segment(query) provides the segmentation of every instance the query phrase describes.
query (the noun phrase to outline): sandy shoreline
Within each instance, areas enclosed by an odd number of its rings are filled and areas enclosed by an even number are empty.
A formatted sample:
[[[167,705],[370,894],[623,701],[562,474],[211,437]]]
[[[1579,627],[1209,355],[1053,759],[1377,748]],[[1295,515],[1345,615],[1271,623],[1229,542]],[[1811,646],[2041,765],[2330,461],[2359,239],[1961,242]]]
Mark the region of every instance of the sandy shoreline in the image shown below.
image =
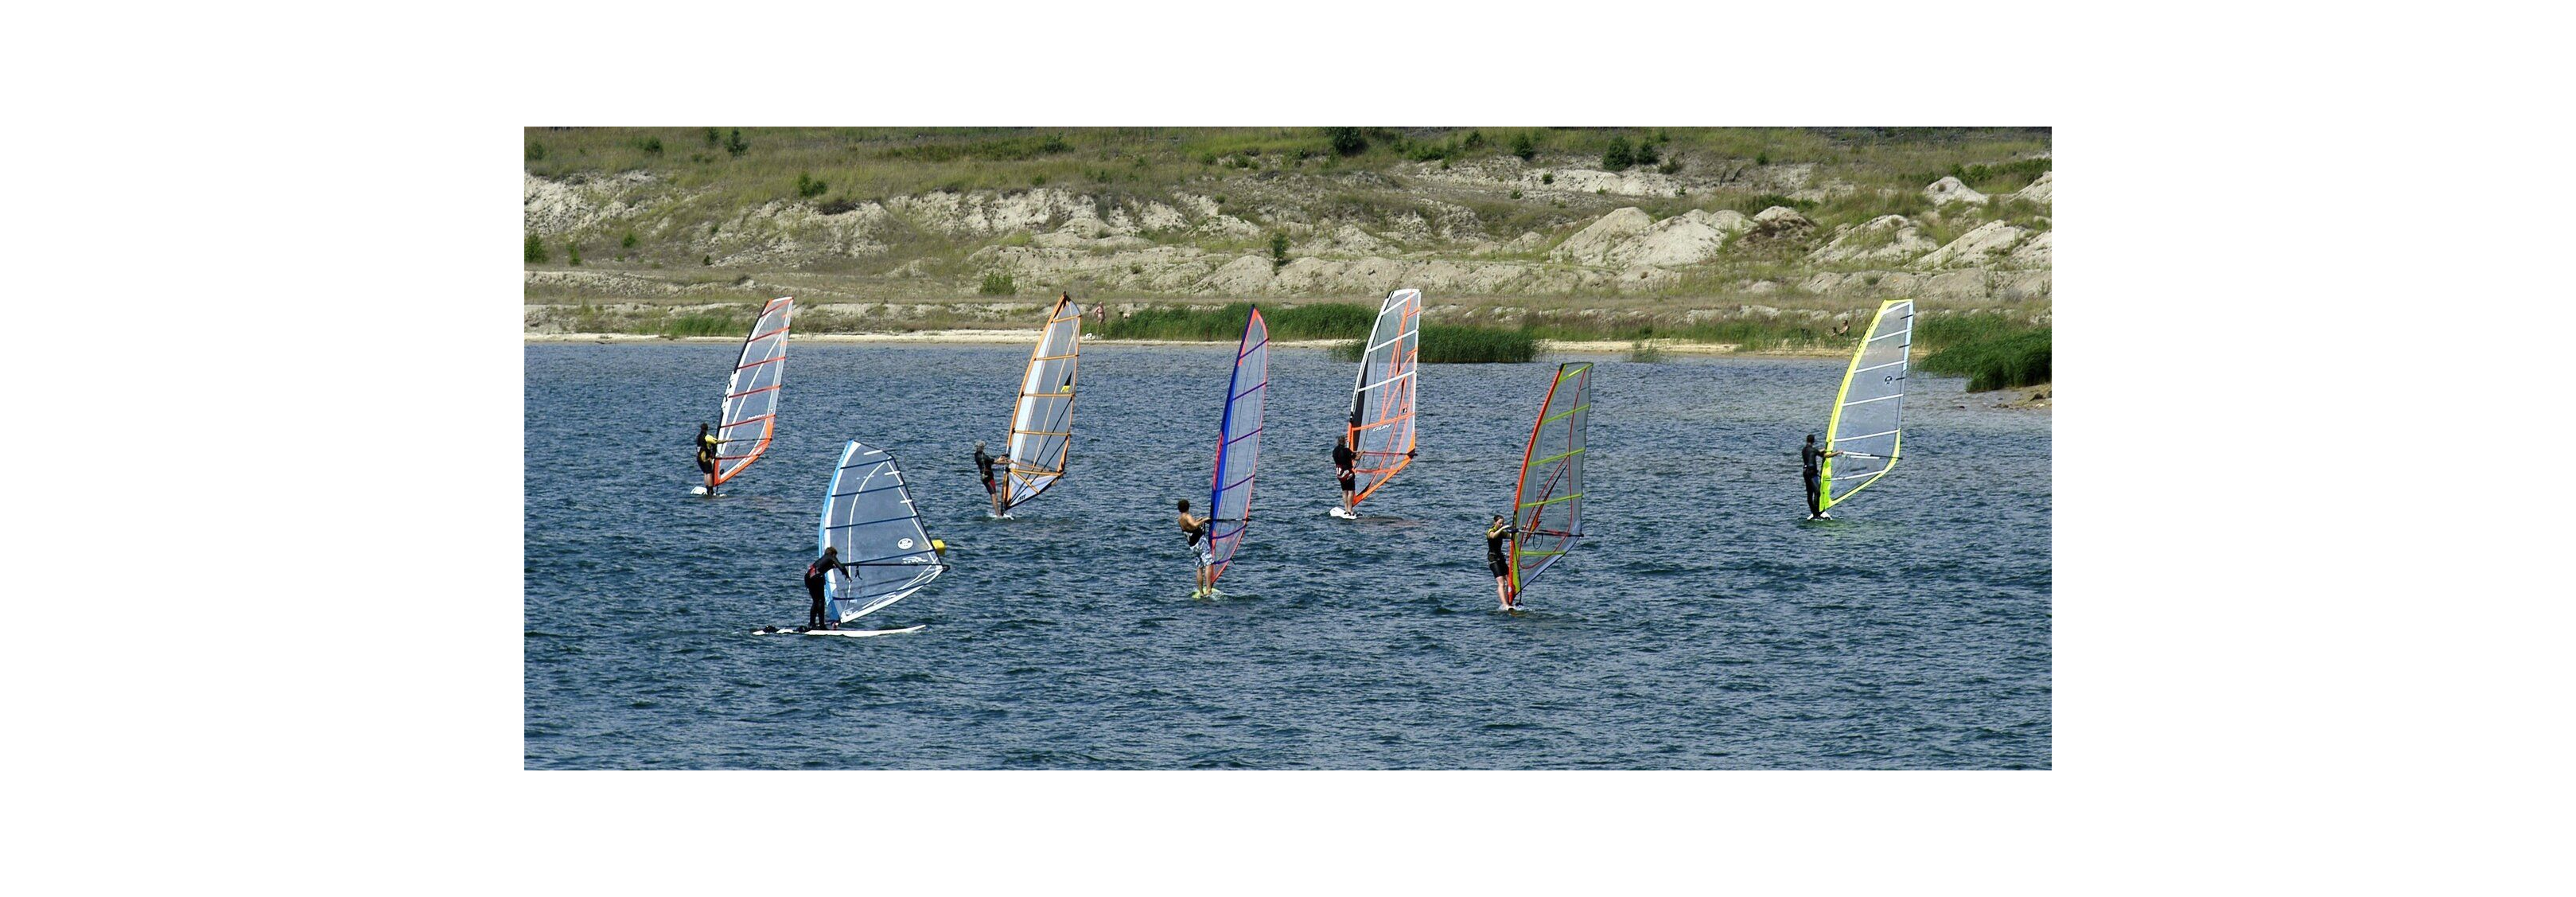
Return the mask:
[[[1036,338],[1036,329],[960,329],[873,333],[798,333],[793,338],[798,342],[882,344],[1024,344]],[[570,343],[625,344],[674,342],[720,344],[741,342],[740,336],[666,337],[654,334],[614,333],[524,333],[523,343]],[[1848,349],[1824,347],[1802,350],[1743,351],[1738,344],[1653,340],[1648,343],[1658,351],[1671,354],[1710,355],[1772,355],[1838,357],[1848,354]],[[1594,354],[1625,355],[1635,347],[1634,341],[1616,340],[1572,341],[1541,340],[1541,352],[1559,354]],[[1208,341],[1108,339],[1084,337],[1085,345],[1122,346],[1213,346],[1221,343]],[[1283,348],[1327,348],[1344,341],[1337,340],[1275,341]]]

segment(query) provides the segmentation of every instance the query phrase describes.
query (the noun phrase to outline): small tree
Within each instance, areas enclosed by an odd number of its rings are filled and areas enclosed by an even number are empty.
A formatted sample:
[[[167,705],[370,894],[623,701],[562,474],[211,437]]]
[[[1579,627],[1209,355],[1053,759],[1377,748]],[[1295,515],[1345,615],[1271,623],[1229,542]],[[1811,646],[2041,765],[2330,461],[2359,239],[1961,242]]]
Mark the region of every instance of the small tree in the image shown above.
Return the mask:
[[[1535,142],[1528,132],[1522,132],[1516,135],[1511,145],[1511,150],[1514,155],[1525,161],[1533,160],[1535,153]]]
[[[705,129],[704,135],[706,146],[712,149],[721,146],[721,136],[717,128],[709,127]]]
[[[630,250],[636,247],[638,243],[638,239],[634,233],[630,230],[624,234],[620,243],[621,249],[625,249]]]
[[[1487,142],[1480,130],[1472,130],[1460,144],[1463,149],[1470,152],[1483,149]]]
[[[1640,165],[1654,165],[1660,161],[1660,156],[1655,145],[1651,143],[1641,143],[1637,148],[1634,154],[1634,163]]]
[[[813,198],[821,195],[829,189],[826,182],[814,179],[808,173],[799,173],[795,187],[797,195],[801,198]]]
[[[1336,155],[1347,157],[1360,154],[1368,149],[1368,142],[1359,127],[1334,127],[1325,129],[1330,147]]]
[[[579,266],[583,264],[578,243],[567,240],[568,263],[573,266]]]
[[[1633,165],[1636,161],[1633,149],[1624,136],[1613,136],[1600,161],[1602,169],[1613,172],[1623,171]]]
[[[736,157],[743,155],[750,145],[744,139],[740,130],[737,128],[732,130],[724,145],[729,154]]]
[[[548,261],[549,255],[538,234],[531,232],[526,235],[524,243],[524,262],[530,264],[541,264]]]
[[[1007,273],[995,271],[985,275],[979,288],[979,292],[986,295],[1015,295],[1016,287],[1013,278]]]
[[[1275,271],[1288,262],[1289,237],[1282,231],[1273,233],[1270,238],[1270,247]]]
[[[643,139],[638,144],[638,148],[648,154],[657,155],[663,152],[664,147],[662,141],[656,136]]]

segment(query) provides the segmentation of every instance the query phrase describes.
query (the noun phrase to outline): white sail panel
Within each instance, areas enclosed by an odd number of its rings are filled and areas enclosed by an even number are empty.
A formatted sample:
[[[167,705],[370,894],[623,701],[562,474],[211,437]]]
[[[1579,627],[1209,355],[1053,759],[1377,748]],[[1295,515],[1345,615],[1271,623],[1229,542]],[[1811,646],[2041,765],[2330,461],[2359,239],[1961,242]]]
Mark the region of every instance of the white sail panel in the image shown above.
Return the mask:
[[[842,566],[827,577],[827,613],[844,623],[892,604],[926,585],[946,569],[925,529],[892,455],[854,440],[847,443],[826,494],[818,534],[817,555],[825,548],[837,549]]]
[[[1409,452],[1416,448],[1415,410],[1421,293],[1416,289],[1396,290],[1385,299],[1362,352],[1361,365],[1354,387],[1348,424],[1357,478],[1356,500],[1364,500],[1410,462]]]
[[[1008,490],[1006,510],[1035,498],[1063,475],[1069,449],[1071,413],[1075,395],[1082,307],[1063,297],[1055,307],[1026,367],[1012,421],[1008,457]]]
[[[1266,387],[1267,338],[1266,325],[1256,307],[1250,312],[1229,383],[1216,456],[1209,515],[1211,520],[1209,540],[1216,576],[1221,576],[1239,549],[1248,525]]]
[[[755,461],[765,450],[773,437],[783,378],[785,351],[793,305],[792,296],[769,301],[753,324],[730,376],[717,432],[716,469],[709,484],[710,488],[725,482]]]
[[[1829,424],[1825,449],[1841,453],[1823,461],[1821,506],[1828,508],[1877,480],[1895,465],[1901,445],[1901,409],[1906,383],[1914,302],[1896,299],[1882,304],[1849,365]]]
[[[1510,560],[1514,595],[1565,555],[1582,535],[1581,507],[1585,492],[1584,477],[1591,363],[1568,363],[1561,365],[1537,416],[1525,454],[1515,498],[1517,535]]]

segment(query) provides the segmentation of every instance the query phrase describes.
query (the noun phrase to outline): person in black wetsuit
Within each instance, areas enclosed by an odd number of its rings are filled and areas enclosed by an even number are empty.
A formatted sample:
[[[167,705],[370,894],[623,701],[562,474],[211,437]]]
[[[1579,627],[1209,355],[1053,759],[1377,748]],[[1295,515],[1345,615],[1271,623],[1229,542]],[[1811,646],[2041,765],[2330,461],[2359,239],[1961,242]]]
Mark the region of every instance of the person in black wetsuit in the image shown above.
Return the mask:
[[[1811,433],[1807,437],[1801,452],[1806,497],[1811,515],[1809,519],[1827,519],[1821,506],[1821,463],[1823,459],[1841,455],[1841,451],[1821,450],[1815,445],[1815,436]]]
[[[1338,483],[1343,496],[1343,509],[1355,512],[1356,499],[1355,490],[1355,454],[1348,433],[1334,445],[1332,456]]]
[[[717,437],[709,432],[709,425],[702,423],[700,432],[693,442],[696,448],[696,461],[703,474],[711,481],[715,475],[717,456],[717,449],[720,443]]]
[[[836,547],[826,547],[821,555],[806,568],[804,581],[811,599],[807,628],[817,629],[836,629],[836,623],[827,618],[825,592],[829,572],[841,566]]]
[[[974,461],[982,478],[982,482],[992,503],[992,517],[1001,517],[1005,512],[1004,497],[997,485],[995,466],[998,460],[987,453],[986,443],[978,441],[975,446]]]
[[[1185,499],[1178,501],[1178,524],[1186,539],[1196,572],[1195,586],[1191,597],[1200,598],[1214,591],[1213,580],[1214,569],[1211,548],[1206,538],[1211,519],[1195,517],[1190,514],[1190,502]]]
[[[1494,515],[1485,534],[1488,545],[1488,571],[1495,577],[1501,608],[1510,609],[1516,606],[1515,597],[1510,587],[1510,566],[1507,556],[1508,546],[1518,531],[1503,515]]]

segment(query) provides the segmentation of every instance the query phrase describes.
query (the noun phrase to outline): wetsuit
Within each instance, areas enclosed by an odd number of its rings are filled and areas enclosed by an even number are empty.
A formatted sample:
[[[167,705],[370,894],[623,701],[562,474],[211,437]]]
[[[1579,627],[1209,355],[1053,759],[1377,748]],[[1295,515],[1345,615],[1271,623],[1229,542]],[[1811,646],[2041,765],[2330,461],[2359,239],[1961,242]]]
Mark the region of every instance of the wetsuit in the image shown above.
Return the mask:
[[[1489,529],[1487,535],[1489,572],[1497,578],[1510,575],[1510,568],[1506,553],[1508,544],[1517,533],[1517,528],[1508,525],[1498,529]]]
[[[811,598],[808,626],[812,628],[823,628],[829,625],[826,612],[825,590],[829,571],[834,567],[818,557],[805,571],[805,582]]]
[[[1347,446],[1337,442],[1334,447],[1332,455],[1340,488],[1346,492],[1355,491],[1355,453]]]
[[[974,459],[982,477],[983,485],[989,495],[997,493],[995,466],[998,460],[981,449],[977,449]]]
[[[720,441],[714,433],[703,433],[694,440],[697,449],[696,460],[703,473],[712,476],[716,472],[717,451]]]
[[[1824,452],[1811,444],[1802,445],[1801,454],[1806,498],[1812,516],[1819,516],[1822,512],[1820,503],[1821,481],[1820,464],[1824,457]]]

